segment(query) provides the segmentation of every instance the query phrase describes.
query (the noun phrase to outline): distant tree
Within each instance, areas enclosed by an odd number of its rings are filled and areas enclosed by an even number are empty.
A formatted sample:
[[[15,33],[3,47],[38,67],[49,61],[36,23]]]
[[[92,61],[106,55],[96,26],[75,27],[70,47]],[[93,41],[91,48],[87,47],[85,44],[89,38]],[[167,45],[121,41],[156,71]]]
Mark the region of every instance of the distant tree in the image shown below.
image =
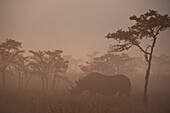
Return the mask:
[[[142,58],[140,57],[132,57],[131,60],[128,61],[124,63],[123,68],[123,73],[126,74],[130,75],[131,76],[137,75],[137,73],[141,71],[141,67],[143,70],[143,66],[146,66],[143,64],[145,64]]]
[[[98,51],[93,51],[92,53],[87,55],[88,59],[89,64],[90,63],[93,63],[94,59],[95,58],[96,58],[99,53]]]
[[[46,89],[48,89],[49,82],[50,76],[50,74],[54,76],[53,78],[52,87],[54,87],[55,80],[57,75],[59,74],[57,73],[64,73],[66,71],[68,63],[68,61],[66,61],[62,58],[61,53],[63,52],[62,50],[46,51],[39,51],[37,52],[32,50],[30,51],[33,55],[32,57],[31,55],[32,62],[31,60],[30,65],[32,68],[32,73],[41,77],[43,89],[44,89],[44,88],[46,84]]]
[[[160,76],[161,75],[166,75],[170,74],[170,69],[169,71],[170,65],[170,56],[165,55],[167,54],[163,54],[159,56],[153,56],[153,66],[152,71],[155,76],[156,74],[158,79]]]
[[[98,63],[94,60],[97,60],[97,54],[100,52],[97,51],[96,51],[92,52],[92,53],[87,55],[88,59],[85,63],[85,65],[83,64],[84,65],[80,64],[79,66],[80,70],[87,74],[88,73],[89,73],[93,71],[99,71],[95,65],[95,62]]]
[[[69,61],[68,66],[67,73],[71,75],[75,75],[78,71],[79,73],[79,66],[82,62],[82,59],[78,59],[74,58],[70,55],[67,55],[63,57],[65,59]]]
[[[1,70],[0,68],[2,75],[2,89],[4,90],[6,87],[6,73],[9,68],[10,65],[13,64],[15,59],[18,55],[23,53],[25,51],[21,50],[22,46],[21,47],[22,43],[11,39],[6,39],[6,41],[0,44],[0,61],[1,59],[0,63],[1,67],[0,65]]]
[[[132,69],[131,65],[130,64],[127,68],[126,64],[135,59],[130,57],[126,54],[115,54],[115,52],[111,51],[110,49],[107,53],[101,56],[95,57],[92,58],[94,59],[87,60],[85,65],[80,65],[80,68],[83,72],[88,73],[95,71],[100,72],[107,74],[113,75],[114,74],[120,74],[120,72],[122,72],[128,69]]]
[[[130,17],[130,20],[135,20],[136,23],[132,26],[127,28],[129,29],[125,31],[121,29],[114,33],[108,33],[108,35],[106,37],[109,39],[113,39],[119,42],[119,44],[115,45],[113,45],[114,51],[118,52],[130,49],[131,48],[134,46],[138,47],[144,54],[146,60],[148,64],[148,66],[146,72],[144,90],[144,104],[147,105],[148,101],[147,90],[148,86],[148,82],[150,73],[152,58],[154,48],[160,32],[165,30],[170,27],[170,17],[169,19],[168,15],[162,15],[153,10],[148,10],[150,11],[146,13],[139,16],[140,17],[135,16],[135,15]],[[143,39],[146,39],[148,42],[150,39],[150,44],[148,44],[144,49],[141,44]]]
[[[30,57],[31,59],[30,65],[33,71],[31,72],[35,75],[37,75],[41,78],[42,82],[42,86],[44,90],[45,86],[45,82],[46,84],[46,89],[48,89],[48,74],[50,67],[49,69],[48,65],[49,67],[48,60],[45,56],[45,55],[44,51],[40,51],[36,52],[37,51],[30,50],[29,52],[33,54],[34,55]]]
[[[132,66],[132,65],[127,66],[128,63],[129,65],[129,62],[133,61],[135,58],[130,57],[129,55],[124,53],[120,54],[115,54],[115,53],[111,48],[110,52],[109,50],[107,54],[104,55],[106,56],[108,60],[106,61],[110,63],[110,66],[111,64],[113,68],[112,69],[114,68],[115,72],[115,74],[119,74],[124,72],[122,71],[126,71],[128,69],[133,69]]]
[[[12,68],[14,72],[15,72],[18,77],[18,84],[19,88],[24,88],[22,87],[26,85],[27,78],[28,74],[27,76],[28,72],[28,65],[29,61],[28,63],[28,57],[24,57],[23,54],[18,54],[20,55],[17,55],[15,59],[13,65],[12,63]]]
[[[51,73],[55,73],[53,75],[52,87],[54,90],[55,81],[57,77],[62,79],[66,79],[63,77],[59,76],[59,74],[65,74],[68,68],[68,65],[69,61],[64,59],[61,55],[63,52],[62,50],[57,50],[53,51],[45,51],[45,52],[49,57],[50,63],[48,63],[52,65],[48,67],[51,68]]]

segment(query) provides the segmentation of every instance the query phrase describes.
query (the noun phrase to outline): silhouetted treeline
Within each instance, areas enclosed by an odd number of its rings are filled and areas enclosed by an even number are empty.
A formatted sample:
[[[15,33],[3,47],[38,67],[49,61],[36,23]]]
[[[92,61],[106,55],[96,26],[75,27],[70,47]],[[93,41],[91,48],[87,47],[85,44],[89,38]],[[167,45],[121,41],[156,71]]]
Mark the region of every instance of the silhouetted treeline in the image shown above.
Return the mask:
[[[142,58],[136,57],[131,57],[127,54],[123,53],[119,54],[117,54],[111,50],[108,51],[108,52],[100,56],[95,56],[94,53],[91,55],[87,55],[90,57],[88,61],[86,61],[86,64],[82,65],[80,65],[80,69],[84,72],[86,73],[90,73],[94,71],[99,72],[110,75],[121,74],[125,73],[128,74],[132,74],[136,72],[137,70],[137,66],[138,68],[141,64],[137,63],[142,60]],[[95,57],[92,57],[93,56]]]
[[[10,77],[9,75],[18,79],[18,80],[13,83],[19,82],[17,83],[19,88],[27,88],[31,80],[34,80],[34,77],[38,77],[41,81],[41,83],[39,83],[42,87],[44,89],[54,88],[56,79],[61,79],[71,85],[74,83],[74,79],[71,83],[70,77],[61,76],[66,74],[72,77],[78,73],[81,73],[78,75],[80,79],[82,74],[86,75],[92,72],[100,72],[108,75],[123,74],[131,76],[136,76],[145,72],[143,70],[146,66],[144,59],[140,57],[132,57],[127,54],[123,53],[119,54],[115,53],[111,48],[106,53],[100,56],[96,54],[99,53],[95,51],[91,54],[87,55],[88,57],[87,61],[84,64],[82,59],[75,59],[70,56],[62,56],[63,50],[45,51],[38,51],[30,50],[28,56],[25,52],[22,47],[22,43],[12,39],[6,39],[6,41],[0,44],[0,71],[1,83],[2,89],[5,89],[8,82],[6,76]],[[153,59],[153,65],[152,72],[158,79],[162,76],[169,76],[170,72],[169,67],[170,69],[170,57],[164,54],[158,57],[154,56]]]
[[[30,50],[29,52],[33,55],[29,56],[24,56],[25,51],[22,48],[22,43],[14,40],[12,39],[6,39],[6,41],[1,44],[0,47],[0,69],[2,77],[2,89],[5,89],[6,87],[6,75],[8,74],[12,74],[17,76],[19,80],[17,81],[19,82],[18,84],[19,88],[26,87],[28,86],[30,80],[33,76],[37,76],[41,79],[42,83],[42,87],[48,89],[49,85],[49,79],[52,78],[52,87],[54,87],[55,81],[56,78],[60,76],[59,75],[63,74],[67,71],[68,67],[68,60],[65,60],[62,55],[63,51],[62,50],[46,51],[36,51]]]
[[[5,89],[7,83],[9,82],[6,80],[6,76],[9,75],[15,76],[18,80],[18,87],[21,88],[27,88],[31,80],[35,77],[39,77],[42,83],[41,84],[43,89],[54,88],[56,79],[62,79],[67,81],[68,83],[68,78],[60,75],[65,74],[69,74],[70,76],[81,70],[83,74],[87,74],[95,71],[110,75],[119,74],[124,74],[132,76],[133,75],[140,75],[137,73],[141,73],[141,69],[145,68],[145,63],[143,59],[139,57],[131,57],[127,54],[124,53],[120,54],[115,53],[112,49],[108,49],[110,50],[104,54],[100,56],[97,56],[97,51],[92,54],[88,55],[88,60],[84,63],[83,64],[81,59],[74,59],[70,56],[62,56],[63,51],[61,50],[47,51],[38,51],[30,50],[31,55],[26,55],[25,52],[22,47],[22,43],[14,40],[12,39],[6,39],[6,41],[0,44],[0,61],[1,59],[0,65],[1,83],[2,89]],[[154,56],[153,59],[153,65],[152,72],[153,74],[158,76],[159,77],[163,75],[169,76],[170,72],[169,70],[170,66],[170,57],[164,54],[158,57]]]

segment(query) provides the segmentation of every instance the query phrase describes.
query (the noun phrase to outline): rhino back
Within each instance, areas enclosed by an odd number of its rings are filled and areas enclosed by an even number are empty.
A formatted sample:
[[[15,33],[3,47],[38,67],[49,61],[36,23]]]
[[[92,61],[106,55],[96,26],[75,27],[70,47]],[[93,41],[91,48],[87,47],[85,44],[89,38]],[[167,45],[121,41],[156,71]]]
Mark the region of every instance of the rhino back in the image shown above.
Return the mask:
[[[130,87],[131,87],[130,81],[126,76],[122,75],[107,76],[100,73],[94,72],[81,79],[77,84],[77,88],[78,87],[83,90],[88,90],[101,93],[110,93],[114,92],[119,91],[125,92],[130,91]]]
[[[113,81],[114,87],[115,85],[117,89],[123,91],[123,92],[127,92],[131,91],[131,83],[128,77],[127,77],[123,75],[114,75],[113,78],[114,80]]]

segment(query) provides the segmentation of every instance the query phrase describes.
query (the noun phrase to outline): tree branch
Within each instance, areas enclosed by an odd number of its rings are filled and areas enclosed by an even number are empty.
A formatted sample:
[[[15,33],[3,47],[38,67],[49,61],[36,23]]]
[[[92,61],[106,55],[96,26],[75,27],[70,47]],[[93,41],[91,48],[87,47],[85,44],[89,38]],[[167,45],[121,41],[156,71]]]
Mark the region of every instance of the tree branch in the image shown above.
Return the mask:
[[[142,52],[148,55],[150,55],[150,53],[144,50],[139,44],[135,44]]]
[[[156,37],[159,33],[159,32],[162,28],[163,27],[159,27],[157,30],[155,35],[153,36]]]

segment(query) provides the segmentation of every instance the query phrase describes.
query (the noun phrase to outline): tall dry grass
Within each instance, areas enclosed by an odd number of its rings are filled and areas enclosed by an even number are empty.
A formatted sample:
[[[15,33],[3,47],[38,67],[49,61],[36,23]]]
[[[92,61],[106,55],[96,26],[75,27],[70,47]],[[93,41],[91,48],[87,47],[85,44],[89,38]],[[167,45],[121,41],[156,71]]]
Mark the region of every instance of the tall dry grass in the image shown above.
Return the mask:
[[[118,95],[110,96],[105,96],[98,94],[94,97],[90,97],[87,92],[84,93],[78,96],[73,96],[63,92],[63,93],[57,91],[53,91],[29,90],[25,90],[19,91],[15,90],[13,91],[7,91],[4,93],[0,92],[0,113],[170,113],[170,100],[169,96],[163,96],[154,94],[150,95],[149,104],[147,108],[144,107],[143,102],[143,98],[142,94],[136,93],[137,94],[132,94],[131,97],[119,97]]]

